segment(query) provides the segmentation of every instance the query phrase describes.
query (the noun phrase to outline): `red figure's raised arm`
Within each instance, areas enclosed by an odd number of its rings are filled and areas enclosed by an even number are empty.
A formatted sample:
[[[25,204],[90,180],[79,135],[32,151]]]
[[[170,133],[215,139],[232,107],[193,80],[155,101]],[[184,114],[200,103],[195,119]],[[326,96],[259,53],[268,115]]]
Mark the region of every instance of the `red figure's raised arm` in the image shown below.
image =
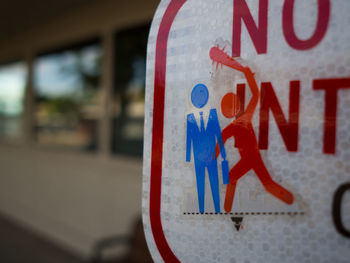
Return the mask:
[[[252,94],[252,98],[251,98],[249,103],[245,111],[242,116],[239,117],[239,119],[244,119],[248,121],[251,121],[255,111],[259,98],[259,91],[254,75],[255,73],[252,72],[249,67],[246,67],[244,71],[244,74],[246,78]]]
[[[256,82],[254,77],[254,73],[251,71],[249,67],[244,67],[233,58],[224,52],[224,47],[222,50],[217,46],[211,48],[209,54],[210,58],[212,59],[214,64],[216,62],[218,67],[219,64],[227,66],[241,72],[243,72],[247,80],[249,86],[252,93],[252,97],[248,105],[246,111],[237,119],[243,120],[249,122],[251,121],[257,105],[259,97],[259,90]]]

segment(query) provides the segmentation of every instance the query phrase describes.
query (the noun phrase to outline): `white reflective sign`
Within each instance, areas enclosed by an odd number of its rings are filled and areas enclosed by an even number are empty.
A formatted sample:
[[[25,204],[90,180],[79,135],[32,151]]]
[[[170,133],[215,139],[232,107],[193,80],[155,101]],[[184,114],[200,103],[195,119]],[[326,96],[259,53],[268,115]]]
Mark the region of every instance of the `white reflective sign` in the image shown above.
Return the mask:
[[[349,262],[350,256],[350,21],[350,0],[282,0],[170,0],[160,2],[152,24],[148,44],[143,185],[143,217],[146,236],[153,259],[158,262]]]

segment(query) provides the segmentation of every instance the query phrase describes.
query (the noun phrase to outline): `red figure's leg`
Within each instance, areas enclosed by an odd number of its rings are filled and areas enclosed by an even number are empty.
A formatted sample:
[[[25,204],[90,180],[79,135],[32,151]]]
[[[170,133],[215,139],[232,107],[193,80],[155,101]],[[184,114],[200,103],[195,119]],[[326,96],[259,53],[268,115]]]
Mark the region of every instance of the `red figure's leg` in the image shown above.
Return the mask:
[[[224,208],[226,212],[230,212],[231,211],[235,193],[236,185],[237,181],[243,176],[252,168],[251,164],[247,161],[246,161],[242,159],[229,171],[230,182],[227,187],[225,199]]]
[[[260,156],[259,160],[254,161],[254,168],[253,168],[256,174],[262,183],[267,192],[268,192],[277,198],[284,202],[288,204],[292,204],[294,200],[294,198],[293,194],[277,183],[272,179],[263,162]]]

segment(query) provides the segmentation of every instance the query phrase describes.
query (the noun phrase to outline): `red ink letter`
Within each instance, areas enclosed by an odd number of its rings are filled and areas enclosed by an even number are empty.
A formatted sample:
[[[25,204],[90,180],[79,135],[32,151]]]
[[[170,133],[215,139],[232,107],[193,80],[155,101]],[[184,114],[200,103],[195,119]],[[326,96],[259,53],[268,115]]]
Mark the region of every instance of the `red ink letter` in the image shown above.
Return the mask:
[[[241,46],[241,31],[242,25],[241,21],[243,20],[246,26],[258,54],[266,53],[267,49],[267,22],[268,18],[267,14],[268,8],[268,0],[259,0],[259,26],[256,25],[248,7],[245,0],[234,0],[233,21],[233,29],[232,52],[232,56],[240,56]]]
[[[343,78],[339,79],[319,79],[313,81],[313,90],[325,90],[325,95],[324,126],[323,149],[323,153],[335,154],[336,131],[337,109],[337,94],[339,89],[346,88],[346,89],[350,88],[350,78]]]
[[[276,121],[276,122],[285,144],[288,151],[297,151],[298,147],[298,139],[299,117],[300,86],[300,81],[291,81],[290,84],[289,111],[289,121],[287,122],[285,118],[275,93],[272,86],[270,82],[262,83],[261,86],[261,101],[260,116],[259,139],[259,149],[267,149],[268,147],[269,114],[269,110],[270,108]]]
[[[299,50],[305,50],[310,49],[317,45],[322,39],[324,37],[327,30],[329,21],[330,13],[330,0],[318,0],[318,16],[316,28],[313,34],[310,38],[306,40],[302,40],[297,37],[294,29],[294,25],[293,12],[295,0],[285,0],[283,8],[282,23],[284,36],[288,44],[293,48]]]

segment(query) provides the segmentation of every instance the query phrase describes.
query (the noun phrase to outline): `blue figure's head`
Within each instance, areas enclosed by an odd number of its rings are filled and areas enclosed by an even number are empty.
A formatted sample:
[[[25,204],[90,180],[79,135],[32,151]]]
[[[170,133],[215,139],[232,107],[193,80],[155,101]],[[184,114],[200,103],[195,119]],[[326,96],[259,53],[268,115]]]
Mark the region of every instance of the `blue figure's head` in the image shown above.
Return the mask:
[[[203,84],[197,84],[193,89],[191,93],[191,99],[192,103],[196,108],[200,108],[204,107],[207,103],[208,101],[209,93],[207,87]]]

